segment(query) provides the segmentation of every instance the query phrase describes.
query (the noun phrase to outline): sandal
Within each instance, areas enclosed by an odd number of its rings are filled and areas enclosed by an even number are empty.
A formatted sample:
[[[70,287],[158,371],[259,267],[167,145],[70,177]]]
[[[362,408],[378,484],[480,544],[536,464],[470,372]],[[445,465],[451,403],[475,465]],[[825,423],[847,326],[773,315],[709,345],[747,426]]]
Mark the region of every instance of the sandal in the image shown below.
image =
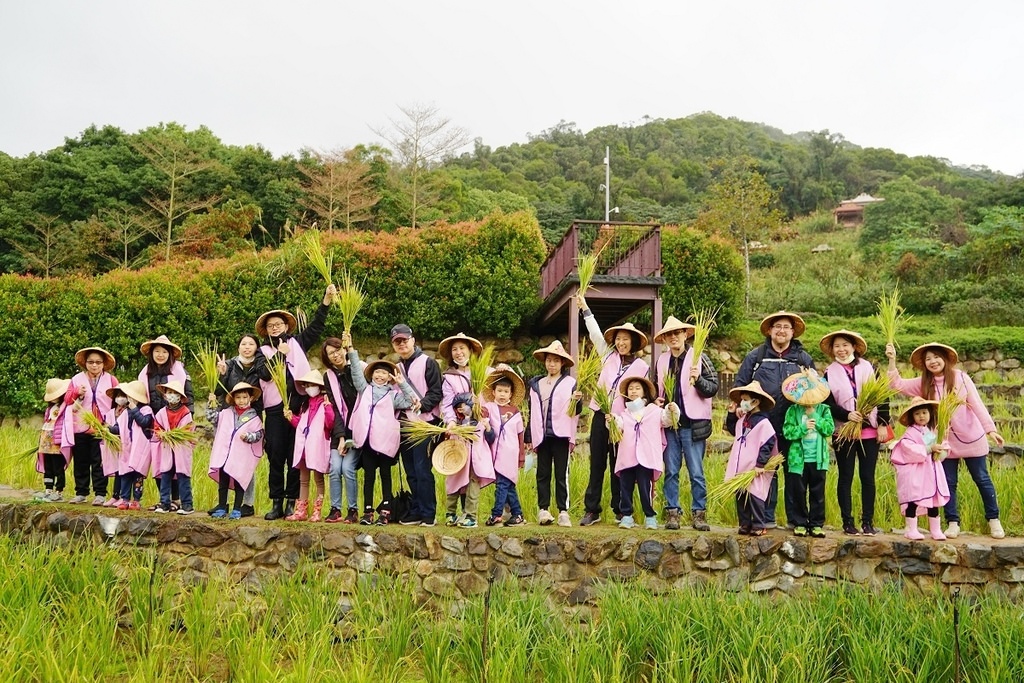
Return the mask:
[[[767,535],[768,531],[766,528],[757,528],[750,530],[749,535],[754,537],[758,537]]]

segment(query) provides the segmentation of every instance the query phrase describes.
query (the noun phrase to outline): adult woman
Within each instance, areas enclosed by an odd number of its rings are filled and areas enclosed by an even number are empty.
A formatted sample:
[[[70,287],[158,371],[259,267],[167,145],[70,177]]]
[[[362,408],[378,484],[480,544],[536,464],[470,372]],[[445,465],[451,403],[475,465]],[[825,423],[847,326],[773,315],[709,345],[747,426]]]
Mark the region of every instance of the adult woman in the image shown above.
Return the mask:
[[[478,340],[460,332],[441,341],[438,347],[438,356],[446,360],[447,366],[442,374],[443,396],[440,406],[441,416],[445,423],[449,425],[457,423],[458,419],[452,406],[452,402],[455,396],[461,393],[471,393],[469,362],[471,355],[481,353],[484,345]]]
[[[219,382],[214,396],[209,397],[211,402],[215,401],[218,408],[223,410],[228,404],[226,400],[229,388],[234,387],[241,382],[255,387],[262,381],[267,382],[271,380],[270,372],[266,365],[265,356],[259,352],[259,342],[256,336],[251,334],[243,334],[238,343],[238,355],[230,359],[225,359],[223,355],[218,358],[217,367]],[[256,392],[256,397],[249,403],[258,415],[264,410],[261,392]]]
[[[831,392],[826,401],[836,425],[833,441],[838,467],[837,493],[844,533],[850,535],[875,535],[879,531],[872,525],[876,493],[875,473],[879,450],[877,427],[888,422],[888,403],[865,416],[856,410],[857,400],[865,382],[874,376],[875,369],[863,356],[868,347],[863,337],[855,332],[842,329],[827,334],[819,341],[819,348],[833,362],[825,369],[825,377]],[[858,460],[861,489],[861,529],[855,525],[852,510],[852,483]],[[841,425],[846,422],[862,423],[861,438],[855,441],[838,438]]]
[[[639,357],[648,342],[647,336],[630,323],[611,327],[602,333],[600,327],[586,303],[584,296],[580,294],[577,298],[577,303],[582,312],[592,342],[603,359],[602,369],[598,382],[613,399],[612,412],[621,412],[626,402],[618,390],[620,382],[629,377],[645,377],[650,369],[648,363]],[[604,413],[594,399],[589,406],[593,412],[590,437],[590,474],[584,500],[585,513],[580,522],[581,527],[599,522],[602,510],[601,499],[605,468],[611,469],[610,493],[612,510],[617,519],[621,519],[619,504],[621,488],[619,477],[615,473],[615,449],[609,441],[609,435]]]
[[[953,413],[947,437],[951,450],[943,465],[949,490],[949,501],[944,508],[947,524],[946,537],[955,538],[960,534],[960,518],[957,506],[958,467],[962,459],[979,490],[984,506],[992,538],[1001,538],[1005,535],[1000,521],[996,492],[987,468],[988,443],[986,436],[991,437],[1000,447],[1004,443],[973,382],[966,373],[955,367],[959,360],[957,352],[952,347],[936,342],[930,342],[915,348],[910,357],[911,365],[921,372],[920,379],[902,379],[897,368],[895,348],[890,344],[886,346],[886,354],[889,359],[889,383],[906,395],[938,400],[948,391],[953,391],[965,402]]]
[[[321,349],[320,357],[324,367],[324,381],[331,403],[335,407],[336,417],[330,441],[330,467],[328,475],[331,508],[324,522],[332,523],[341,522],[351,524],[358,523],[357,486],[357,471],[360,465],[360,452],[350,445],[351,438],[350,419],[357,396],[346,355],[352,344],[350,336],[343,333],[342,338],[330,337],[326,339]],[[348,507],[347,515],[342,519],[342,479],[344,481]]]
[[[103,470],[99,439],[85,424],[81,418],[82,411],[92,412],[100,421],[111,410],[112,400],[106,390],[118,385],[118,380],[110,373],[116,365],[114,356],[100,347],[86,347],[75,353],[75,361],[83,370],[73,377],[64,398],[64,409],[61,440],[61,450],[65,457],[72,457],[76,495],[67,502],[74,504],[86,503],[91,483],[95,496],[91,504],[99,506],[106,502],[107,486],[108,482]]]

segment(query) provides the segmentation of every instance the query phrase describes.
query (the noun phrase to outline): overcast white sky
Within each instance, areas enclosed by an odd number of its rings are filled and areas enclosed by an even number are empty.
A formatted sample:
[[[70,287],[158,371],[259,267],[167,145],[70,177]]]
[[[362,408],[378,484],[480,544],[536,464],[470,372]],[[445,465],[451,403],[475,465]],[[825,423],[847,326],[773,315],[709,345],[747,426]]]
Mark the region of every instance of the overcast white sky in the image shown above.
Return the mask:
[[[1014,175],[1024,172],[1022,68],[1024,64],[1024,2],[801,1],[535,1],[501,2],[441,0],[413,2],[146,0],[0,0],[0,150],[15,156],[53,148],[91,124],[113,124],[131,132],[164,121],[207,126],[227,144],[261,144],[279,156],[305,147],[332,148],[377,140],[368,126],[384,126],[400,104],[431,103],[490,147],[521,141],[566,119],[582,129],[641,121],[642,117],[677,118],[704,111],[770,124],[787,132],[829,129],[857,144],[948,158],[956,164],[982,164]]]

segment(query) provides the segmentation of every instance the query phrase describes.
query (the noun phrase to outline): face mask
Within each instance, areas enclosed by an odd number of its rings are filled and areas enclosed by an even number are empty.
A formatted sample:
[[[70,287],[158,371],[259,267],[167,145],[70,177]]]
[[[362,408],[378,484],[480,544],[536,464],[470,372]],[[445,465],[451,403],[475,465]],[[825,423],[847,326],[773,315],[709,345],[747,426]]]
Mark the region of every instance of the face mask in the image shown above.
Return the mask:
[[[850,356],[845,359],[841,359],[837,357],[834,359],[841,364],[845,365],[849,365],[850,364],[855,360],[853,356]]]
[[[320,388],[316,386],[312,386],[306,389],[307,396],[314,397],[318,396],[320,392]]]
[[[739,406],[742,411],[746,413],[750,413],[754,408],[754,403],[750,400],[742,400]]]
[[[627,401],[625,405],[630,412],[641,412],[644,408],[647,402],[642,398],[638,398],[638,399]]]
[[[128,404],[128,398],[124,396],[119,396],[114,399],[117,406],[124,406]]]
[[[181,401],[181,397],[178,393],[168,392],[165,396],[168,403],[172,405],[176,405]]]

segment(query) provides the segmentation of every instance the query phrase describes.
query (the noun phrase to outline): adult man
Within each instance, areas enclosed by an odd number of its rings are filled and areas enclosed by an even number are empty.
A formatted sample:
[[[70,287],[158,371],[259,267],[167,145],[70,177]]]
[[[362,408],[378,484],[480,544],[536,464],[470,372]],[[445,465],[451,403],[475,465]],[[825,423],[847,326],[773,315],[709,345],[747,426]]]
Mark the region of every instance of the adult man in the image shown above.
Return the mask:
[[[287,396],[282,397],[273,381],[260,380],[265,410],[265,447],[268,463],[268,486],[273,509],[265,515],[265,520],[276,520],[290,515],[294,509],[294,502],[299,493],[299,472],[291,466],[296,431],[284,416],[285,400],[296,414],[302,397],[296,391],[294,379],[305,375],[311,370],[306,354],[308,349],[317,343],[325,330],[327,313],[337,291],[332,283],[326,289],[322,303],[305,329],[297,335],[293,335],[297,321],[292,314],[284,310],[274,310],[261,314],[256,323],[256,334],[267,342],[260,348],[269,363],[283,363],[287,373]]]
[[[412,329],[405,323],[393,326],[390,336],[393,349],[398,354],[403,373],[419,397],[419,405],[407,411],[406,419],[427,421],[433,424],[439,424],[439,406],[443,397],[443,386],[440,368],[437,362],[423,353],[416,344]],[[412,498],[410,509],[399,522],[405,525],[419,524],[425,526],[434,526],[436,514],[436,494],[430,458],[433,443],[429,442],[413,446],[403,440],[399,450],[405,470]]]
[[[777,436],[778,453],[788,453],[790,443],[783,435],[782,430],[785,414],[791,403],[782,393],[782,383],[785,378],[805,368],[814,368],[813,360],[798,339],[806,329],[803,319],[794,313],[779,311],[766,316],[761,322],[760,329],[766,340],[746,355],[735,377],[735,387],[744,386],[757,379],[763,389],[774,398],[775,404],[768,414]],[[777,477],[772,480],[766,512],[767,521],[770,526],[775,524],[778,489]],[[737,418],[734,403],[729,403],[726,427],[730,433],[734,432]],[[792,518],[790,501],[788,495],[785,502],[787,519]]]
[[[695,327],[670,316],[654,339],[656,344],[665,344],[668,350],[659,357],[656,364],[656,377],[660,396],[667,402],[674,402],[680,409],[678,427],[664,429],[666,443],[664,454],[665,471],[664,490],[666,510],[666,529],[680,529],[679,475],[684,459],[688,472],[692,496],[691,510],[693,528],[700,531],[710,531],[706,518],[706,484],[703,468],[706,440],[711,432],[711,400],[718,390],[718,377],[714,367],[703,353],[699,359],[694,358],[692,344],[688,349],[686,342],[694,333]],[[665,395],[665,379],[670,376],[675,377],[675,388],[672,396]]]

